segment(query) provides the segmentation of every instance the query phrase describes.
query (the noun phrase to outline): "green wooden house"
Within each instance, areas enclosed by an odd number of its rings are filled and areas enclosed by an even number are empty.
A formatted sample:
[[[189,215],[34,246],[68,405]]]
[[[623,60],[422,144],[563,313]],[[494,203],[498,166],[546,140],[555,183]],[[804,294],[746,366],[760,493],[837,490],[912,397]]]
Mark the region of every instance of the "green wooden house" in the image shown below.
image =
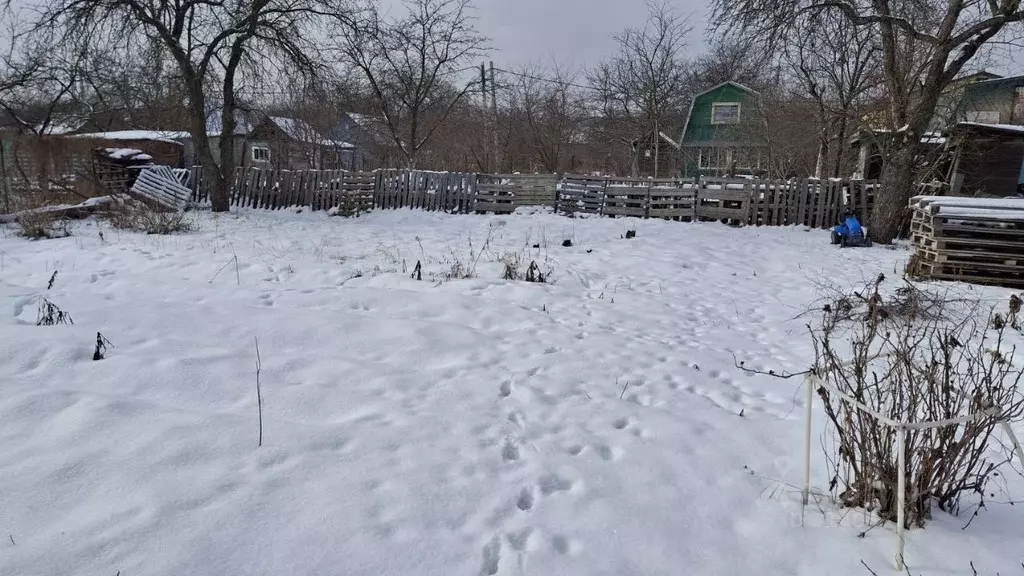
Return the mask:
[[[735,82],[728,81],[698,94],[693,99],[679,144],[681,155],[682,177],[712,176],[724,176],[746,174],[761,174],[767,166],[767,146],[762,134],[758,104],[759,94],[754,90]]]

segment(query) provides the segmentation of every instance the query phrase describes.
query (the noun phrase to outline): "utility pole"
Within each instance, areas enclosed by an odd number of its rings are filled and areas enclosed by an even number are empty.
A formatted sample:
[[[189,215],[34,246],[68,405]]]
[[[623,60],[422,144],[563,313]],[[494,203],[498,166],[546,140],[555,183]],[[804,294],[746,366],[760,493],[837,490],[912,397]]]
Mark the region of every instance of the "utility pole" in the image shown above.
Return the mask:
[[[500,168],[498,156],[499,146],[498,123],[498,113],[496,95],[495,70],[493,61],[489,61],[490,71],[490,77],[491,99],[493,122],[492,127],[493,141],[494,173],[500,172]]]

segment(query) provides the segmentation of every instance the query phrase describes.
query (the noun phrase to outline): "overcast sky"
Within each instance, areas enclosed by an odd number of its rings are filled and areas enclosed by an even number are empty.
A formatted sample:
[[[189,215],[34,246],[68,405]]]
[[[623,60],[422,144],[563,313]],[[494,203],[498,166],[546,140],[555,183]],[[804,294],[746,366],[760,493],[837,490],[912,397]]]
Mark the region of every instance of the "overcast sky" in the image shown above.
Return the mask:
[[[645,0],[474,0],[477,11],[479,30],[492,40],[493,52],[491,56],[497,67],[505,68],[534,63],[549,64],[554,61],[574,69],[594,64],[615,50],[613,35],[628,26],[639,27],[646,21],[648,13]],[[695,27],[690,43],[695,53],[703,49],[704,21],[707,10],[707,0],[668,0],[680,14],[691,16]],[[385,4],[399,5],[400,0],[384,0]]]
[[[646,0],[474,0],[479,18],[478,29],[491,39],[494,50],[491,56],[497,67],[506,68],[535,63],[547,65],[556,62],[571,69],[578,69],[595,64],[615,50],[614,34],[629,26],[638,27],[643,25],[648,15]],[[709,8],[709,0],[667,0],[679,13],[689,16],[694,28],[690,41],[691,53],[696,55],[705,49],[705,30]],[[999,74],[1024,74],[1024,55],[1017,49],[999,50],[985,66]],[[381,0],[386,5],[398,6],[402,0]]]

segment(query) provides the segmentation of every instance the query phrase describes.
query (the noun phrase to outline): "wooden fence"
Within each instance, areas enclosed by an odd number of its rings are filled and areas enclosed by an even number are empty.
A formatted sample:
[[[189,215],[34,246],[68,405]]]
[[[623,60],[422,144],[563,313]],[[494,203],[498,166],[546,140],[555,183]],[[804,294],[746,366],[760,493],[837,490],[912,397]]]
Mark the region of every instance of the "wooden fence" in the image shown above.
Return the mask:
[[[846,209],[851,209],[862,222],[867,222],[873,205],[874,182],[855,180],[817,180],[807,179],[786,181],[709,179],[655,180],[626,179],[568,176],[562,180],[555,207],[558,211],[570,214],[585,213],[609,216],[626,216],[683,220],[723,220],[745,225],[801,225],[819,228],[829,228],[835,225]]]
[[[236,206],[278,209],[293,206],[307,206],[314,210],[338,209],[341,214],[354,215],[376,208],[383,209],[411,208],[452,213],[510,213],[520,206],[552,206],[559,213],[683,220],[722,220],[737,224],[776,226],[793,224],[825,229],[835,225],[845,210],[850,209],[866,224],[869,220],[876,185],[873,181],[804,179],[784,181],[712,178],[698,179],[639,179],[606,177],[543,175],[454,173],[389,169],[368,173],[337,170],[297,171],[239,168],[232,187],[231,203]],[[190,181],[197,202],[206,198],[205,186],[200,184],[200,170],[192,168]]]

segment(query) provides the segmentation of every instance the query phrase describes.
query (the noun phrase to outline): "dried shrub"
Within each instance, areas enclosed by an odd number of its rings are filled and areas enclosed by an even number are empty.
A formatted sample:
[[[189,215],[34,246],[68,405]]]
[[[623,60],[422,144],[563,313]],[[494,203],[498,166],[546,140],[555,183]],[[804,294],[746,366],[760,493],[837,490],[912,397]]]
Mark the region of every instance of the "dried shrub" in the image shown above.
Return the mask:
[[[52,326],[62,324],[74,324],[70,314],[64,311],[47,299],[41,298],[37,314],[37,326]]]
[[[19,235],[28,239],[35,240],[69,237],[71,233],[68,220],[51,212],[41,211],[31,211],[20,214],[14,221]]]
[[[184,211],[161,209],[130,198],[119,198],[105,214],[106,220],[115,228],[140,232],[148,234],[165,235],[182,232],[188,232],[194,229],[194,223],[191,217]]]
[[[966,423],[906,431],[906,526],[922,526],[931,516],[932,505],[953,514],[960,513],[965,498],[970,496],[975,515],[1001,478],[1000,471],[1014,458],[1013,451],[1000,442],[1002,423],[1019,421],[1024,415],[1024,397],[1020,386],[1024,371],[1011,363],[1015,349],[1006,339],[1021,307],[1013,301],[1005,314],[938,293],[926,292],[908,284],[892,291],[883,290],[884,276],[864,290],[833,298],[819,309],[821,319],[811,332],[817,358],[811,372],[827,384],[875,412],[897,422],[932,422],[979,414]],[[897,430],[823,387],[817,391],[833,432],[833,443],[825,449],[833,472],[830,487],[844,506],[862,508],[875,512],[881,520],[897,520],[898,467]]]

